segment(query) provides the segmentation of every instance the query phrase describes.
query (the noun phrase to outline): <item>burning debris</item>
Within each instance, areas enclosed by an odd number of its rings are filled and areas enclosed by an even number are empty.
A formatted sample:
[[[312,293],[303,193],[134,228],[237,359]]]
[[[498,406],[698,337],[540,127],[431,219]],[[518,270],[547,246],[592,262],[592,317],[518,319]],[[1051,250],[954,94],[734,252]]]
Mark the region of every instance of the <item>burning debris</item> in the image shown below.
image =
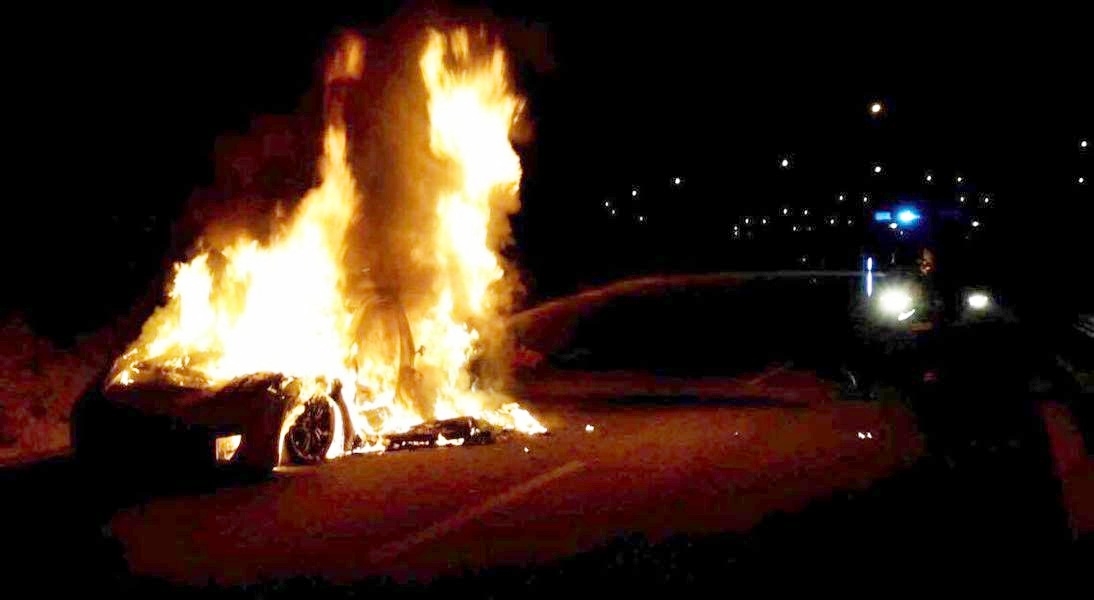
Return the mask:
[[[420,424],[403,433],[388,436],[386,450],[398,450],[428,447],[436,447],[490,444],[496,439],[490,424],[468,417],[462,417]]]
[[[284,384],[270,396],[291,397],[281,429],[279,459],[308,463],[353,452],[488,443],[497,429],[535,434],[547,431],[533,416],[499,391],[504,383],[508,338],[501,325],[517,280],[499,252],[508,241],[508,217],[519,209],[520,162],[508,138],[524,103],[510,88],[505,53],[485,36],[461,29],[450,32],[428,31],[413,69],[419,94],[398,101],[420,98],[420,111],[407,110],[407,132],[400,132],[398,160],[414,167],[362,174],[358,153],[383,151],[356,145],[349,124],[368,117],[351,111],[367,73],[365,40],[354,35],[343,36],[325,74],[325,124],[318,182],[266,236],[244,230],[221,244],[206,240],[192,259],[176,265],[165,302],[145,324],[140,336],[115,363],[109,386],[122,389],[152,382],[215,392],[256,374],[278,374]],[[381,190],[416,190],[396,199]],[[420,140],[409,132],[428,131]]]

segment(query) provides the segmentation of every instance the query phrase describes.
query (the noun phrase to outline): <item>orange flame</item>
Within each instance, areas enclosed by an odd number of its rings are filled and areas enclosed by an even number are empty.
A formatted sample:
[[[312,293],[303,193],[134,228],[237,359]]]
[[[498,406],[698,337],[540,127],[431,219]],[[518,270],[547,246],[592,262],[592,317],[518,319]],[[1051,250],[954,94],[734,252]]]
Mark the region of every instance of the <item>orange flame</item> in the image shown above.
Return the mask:
[[[327,69],[328,114],[318,186],[307,193],[279,230],[264,243],[244,234],[226,247],[201,253],[188,262],[176,265],[166,304],[153,314],[134,343],[116,363],[113,381],[121,386],[149,376],[213,388],[248,374],[272,372],[311,382],[344,382],[343,397],[351,407],[352,428],[363,438],[406,429],[427,419],[475,415],[496,425],[532,433],[546,431],[533,416],[500,393],[484,391],[474,383],[469,363],[479,354],[485,327],[497,327],[506,306],[506,266],[497,254],[504,237],[494,223],[518,210],[521,165],[507,137],[523,103],[509,88],[504,52],[496,46],[480,58],[465,29],[447,35],[431,30],[418,65],[428,96],[431,154],[452,171],[450,188],[436,190],[435,226],[418,250],[439,266],[426,302],[417,302],[416,314],[405,314],[407,332],[393,326],[362,327],[361,319],[377,318],[371,307],[384,303],[376,298],[352,298],[348,291],[345,258],[348,231],[363,200],[350,166],[343,108],[348,86],[363,75],[365,42],[356,36],[344,36]],[[409,336],[420,347],[411,369],[405,352],[395,348]],[[433,406],[433,414],[421,414],[421,406]],[[340,444],[330,455],[344,451]]]

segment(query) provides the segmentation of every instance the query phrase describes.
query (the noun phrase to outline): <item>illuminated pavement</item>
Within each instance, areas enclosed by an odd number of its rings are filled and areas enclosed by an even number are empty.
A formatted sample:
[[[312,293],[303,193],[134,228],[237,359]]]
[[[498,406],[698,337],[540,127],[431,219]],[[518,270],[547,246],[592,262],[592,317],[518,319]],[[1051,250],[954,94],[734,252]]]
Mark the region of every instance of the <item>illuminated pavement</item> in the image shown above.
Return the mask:
[[[317,467],[280,473],[273,481],[198,495],[161,498],[118,512],[111,524],[135,573],[201,583],[211,579],[229,584],[299,574],[321,575],[343,581],[375,574],[421,578],[472,567],[543,561],[585,550],[621,533],[640,531],[655,539],[675,533],[745,530],[773,511],[792,511],[838,490],[863,487],[890,474],[921,454],[923,445],[910,412],[898,404],[837,401],[831,387],[807,373],[776,367],[735,378],[671,379],[625,373],[554,373],[527,382],[521,401],[535,411],[553,432],[549,436],[510,439],[493,445],[352,457]]]

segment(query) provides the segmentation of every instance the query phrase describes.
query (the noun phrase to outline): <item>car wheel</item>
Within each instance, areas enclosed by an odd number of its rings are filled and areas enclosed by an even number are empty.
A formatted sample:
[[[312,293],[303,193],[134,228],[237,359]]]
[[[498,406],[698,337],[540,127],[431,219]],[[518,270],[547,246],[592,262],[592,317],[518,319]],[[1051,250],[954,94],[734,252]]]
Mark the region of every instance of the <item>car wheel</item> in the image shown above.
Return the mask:
[[[285,435],[284,442],[290,460],[296,464],[315,464],[324,461],[334,440],[337,421],[333,404],[326,397],[315,397],[307,402]]]

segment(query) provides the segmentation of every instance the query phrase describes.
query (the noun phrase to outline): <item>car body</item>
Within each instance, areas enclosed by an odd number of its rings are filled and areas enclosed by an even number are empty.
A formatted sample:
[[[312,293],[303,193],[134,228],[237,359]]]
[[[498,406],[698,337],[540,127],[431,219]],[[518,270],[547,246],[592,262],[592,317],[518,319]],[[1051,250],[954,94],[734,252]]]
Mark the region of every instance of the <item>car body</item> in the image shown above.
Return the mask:
[[[277,374],[256,374],[237,379],[221,387],[213,388],[162,379],[122,386],[105,377],[79,400],[73,412],[71,432],[72,444],[78,458],[114,469],[127,468],[192,472],[218,469],[266,473],[284,461],[313,462],[325,455],[338,436],[333,429],[338,420],[345,424],[347,419],[331,419],[334,410],[348,410],[337,393],[311,398],[299,409],[298,391],[299,381]],[[308,418],[313,421],[326,419],[325,423],[309,423]],[[325,409],[315,410],[318,405],[327,405]]]
[[[342,397],[342,381],[307,380],[276,373],[250,373],[224,383],[212,382],[184,367],[155,364],[123,365],[124,355],[76,402],[71,421],[71,443],[79,459],[111,468],[137,467],[150,472],[162,470],[185,471],[210,469],[267,473],[283,463],[309,464],[351,451],[366,443],[354,432],[349,407]],[[370,294],[372,301],[362,303],[355,317],[359,340],[373,345],[385,344],[389,361],[400,377],[413,375],[413,349],[403,308],[390,295]]]

